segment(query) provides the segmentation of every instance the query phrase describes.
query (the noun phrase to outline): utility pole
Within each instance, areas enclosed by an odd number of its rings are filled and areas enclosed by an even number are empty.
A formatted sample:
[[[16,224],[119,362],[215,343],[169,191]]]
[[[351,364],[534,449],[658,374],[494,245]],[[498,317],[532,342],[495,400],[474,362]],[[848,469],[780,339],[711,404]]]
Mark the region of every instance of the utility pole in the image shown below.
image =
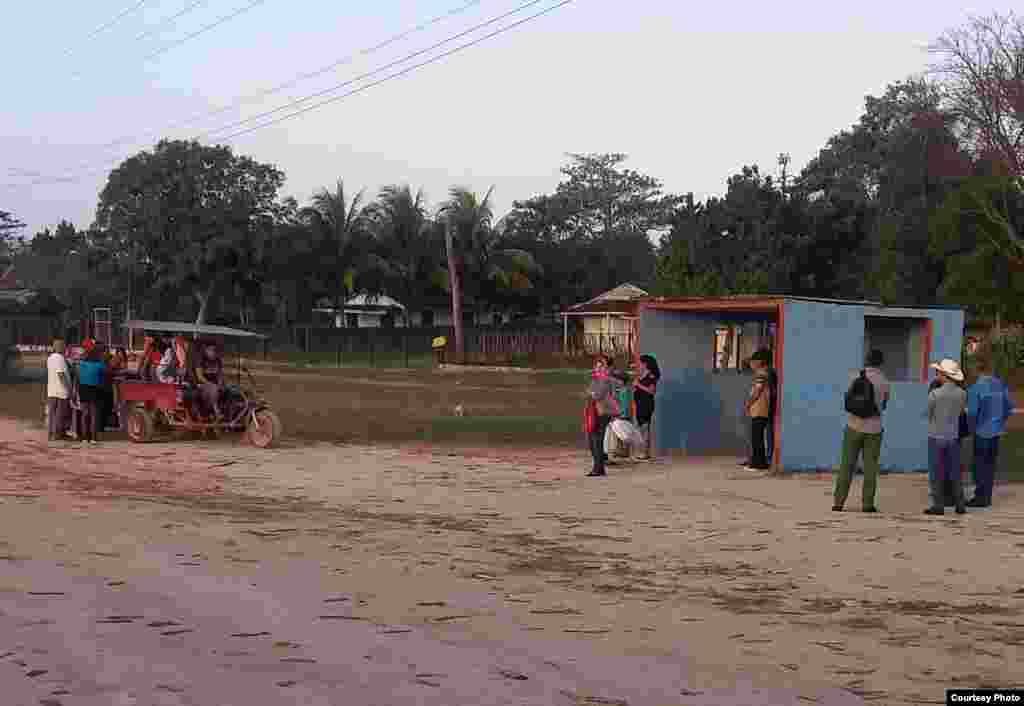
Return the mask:
[[[129,251],[129,272],[128,295],[128,301],[126,313],[126,320],[131,321],[133,317],[133,302],[136,252],[135,251],[135,240],[133,237]],[[128,328],[128,351],[134,351],[134,329]]]
[[[787,169],[791,159],[790,153],[780,153],[777,161],[781,171],[781,192],[785,200],[787,192]]]

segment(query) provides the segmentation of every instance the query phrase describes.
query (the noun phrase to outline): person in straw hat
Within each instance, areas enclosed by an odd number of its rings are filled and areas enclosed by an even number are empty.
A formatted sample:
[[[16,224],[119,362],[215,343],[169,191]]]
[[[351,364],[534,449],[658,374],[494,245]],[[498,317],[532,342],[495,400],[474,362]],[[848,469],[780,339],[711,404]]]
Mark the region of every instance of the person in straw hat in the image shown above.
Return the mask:
[[[928,418],[928,437],[929,483],[930,505],[924,512],[930,515],[944,515],[944,483],[946,478],[952,479],[956,514],[966,513],[960,468],[959,445],[960,417],[966,406],[967,394],[958,383],[963,383],[964,375],[957,361],[947,358],[930,366],[935,372],[940,386],[929,392],[927,412]]]

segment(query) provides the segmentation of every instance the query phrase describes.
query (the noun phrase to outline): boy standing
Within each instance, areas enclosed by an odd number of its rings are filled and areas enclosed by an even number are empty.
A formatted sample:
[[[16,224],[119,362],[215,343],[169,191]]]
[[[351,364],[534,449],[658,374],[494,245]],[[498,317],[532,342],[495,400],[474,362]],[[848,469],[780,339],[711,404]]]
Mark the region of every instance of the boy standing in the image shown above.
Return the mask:
[[[754,374],[750,393],[745,404],[745,414],[750,419],[751,439],[751,461],[748,468],[752,470],[767,470],[771,468],[767,454],[766,437],[770,421],[771,405],[770,379],[767,370],[767,365],[763,356],[756,354],[749,361]]]

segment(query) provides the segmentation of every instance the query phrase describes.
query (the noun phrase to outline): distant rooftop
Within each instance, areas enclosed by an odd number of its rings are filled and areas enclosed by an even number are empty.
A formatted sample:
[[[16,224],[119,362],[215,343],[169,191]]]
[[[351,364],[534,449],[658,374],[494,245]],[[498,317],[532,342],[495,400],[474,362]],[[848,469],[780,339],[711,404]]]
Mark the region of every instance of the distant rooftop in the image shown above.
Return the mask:
[[[648,292],[630,283],[623,283],[614,288],[599,295],[585,302],[569,307],[567,312],[606,311],[610,306],[628,304],[639,301],[649,296]]]
[[[881,302],[865,300],[849,300],[800,296],[781,294],[758,295],[754,294],[743,294],[712,297],[648,297],[644,301],[650,303],[686,303],[690,302],[707,304],[715,302],[732,303],[748,302],[752,304],[759,303],[768,303],[788,300],[793,301],[804,301],[856,306],[898,309],[924,309],[947,310],[962,310],[963,306],[943,304],[921,305],[907,305],[897,304],[887,305]]]

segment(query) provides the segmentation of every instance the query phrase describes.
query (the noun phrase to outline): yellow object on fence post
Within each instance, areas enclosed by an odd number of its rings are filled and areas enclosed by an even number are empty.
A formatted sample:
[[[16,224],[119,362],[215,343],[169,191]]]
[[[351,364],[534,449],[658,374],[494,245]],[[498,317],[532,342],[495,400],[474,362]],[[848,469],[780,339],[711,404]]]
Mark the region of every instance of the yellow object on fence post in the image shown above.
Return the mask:
[[[432,343],[432,347],[434,350],[436,363],[439,365],[443,363],[444,350],[447,345],[447,337],[443,336],[438,336],[433,339]]]

